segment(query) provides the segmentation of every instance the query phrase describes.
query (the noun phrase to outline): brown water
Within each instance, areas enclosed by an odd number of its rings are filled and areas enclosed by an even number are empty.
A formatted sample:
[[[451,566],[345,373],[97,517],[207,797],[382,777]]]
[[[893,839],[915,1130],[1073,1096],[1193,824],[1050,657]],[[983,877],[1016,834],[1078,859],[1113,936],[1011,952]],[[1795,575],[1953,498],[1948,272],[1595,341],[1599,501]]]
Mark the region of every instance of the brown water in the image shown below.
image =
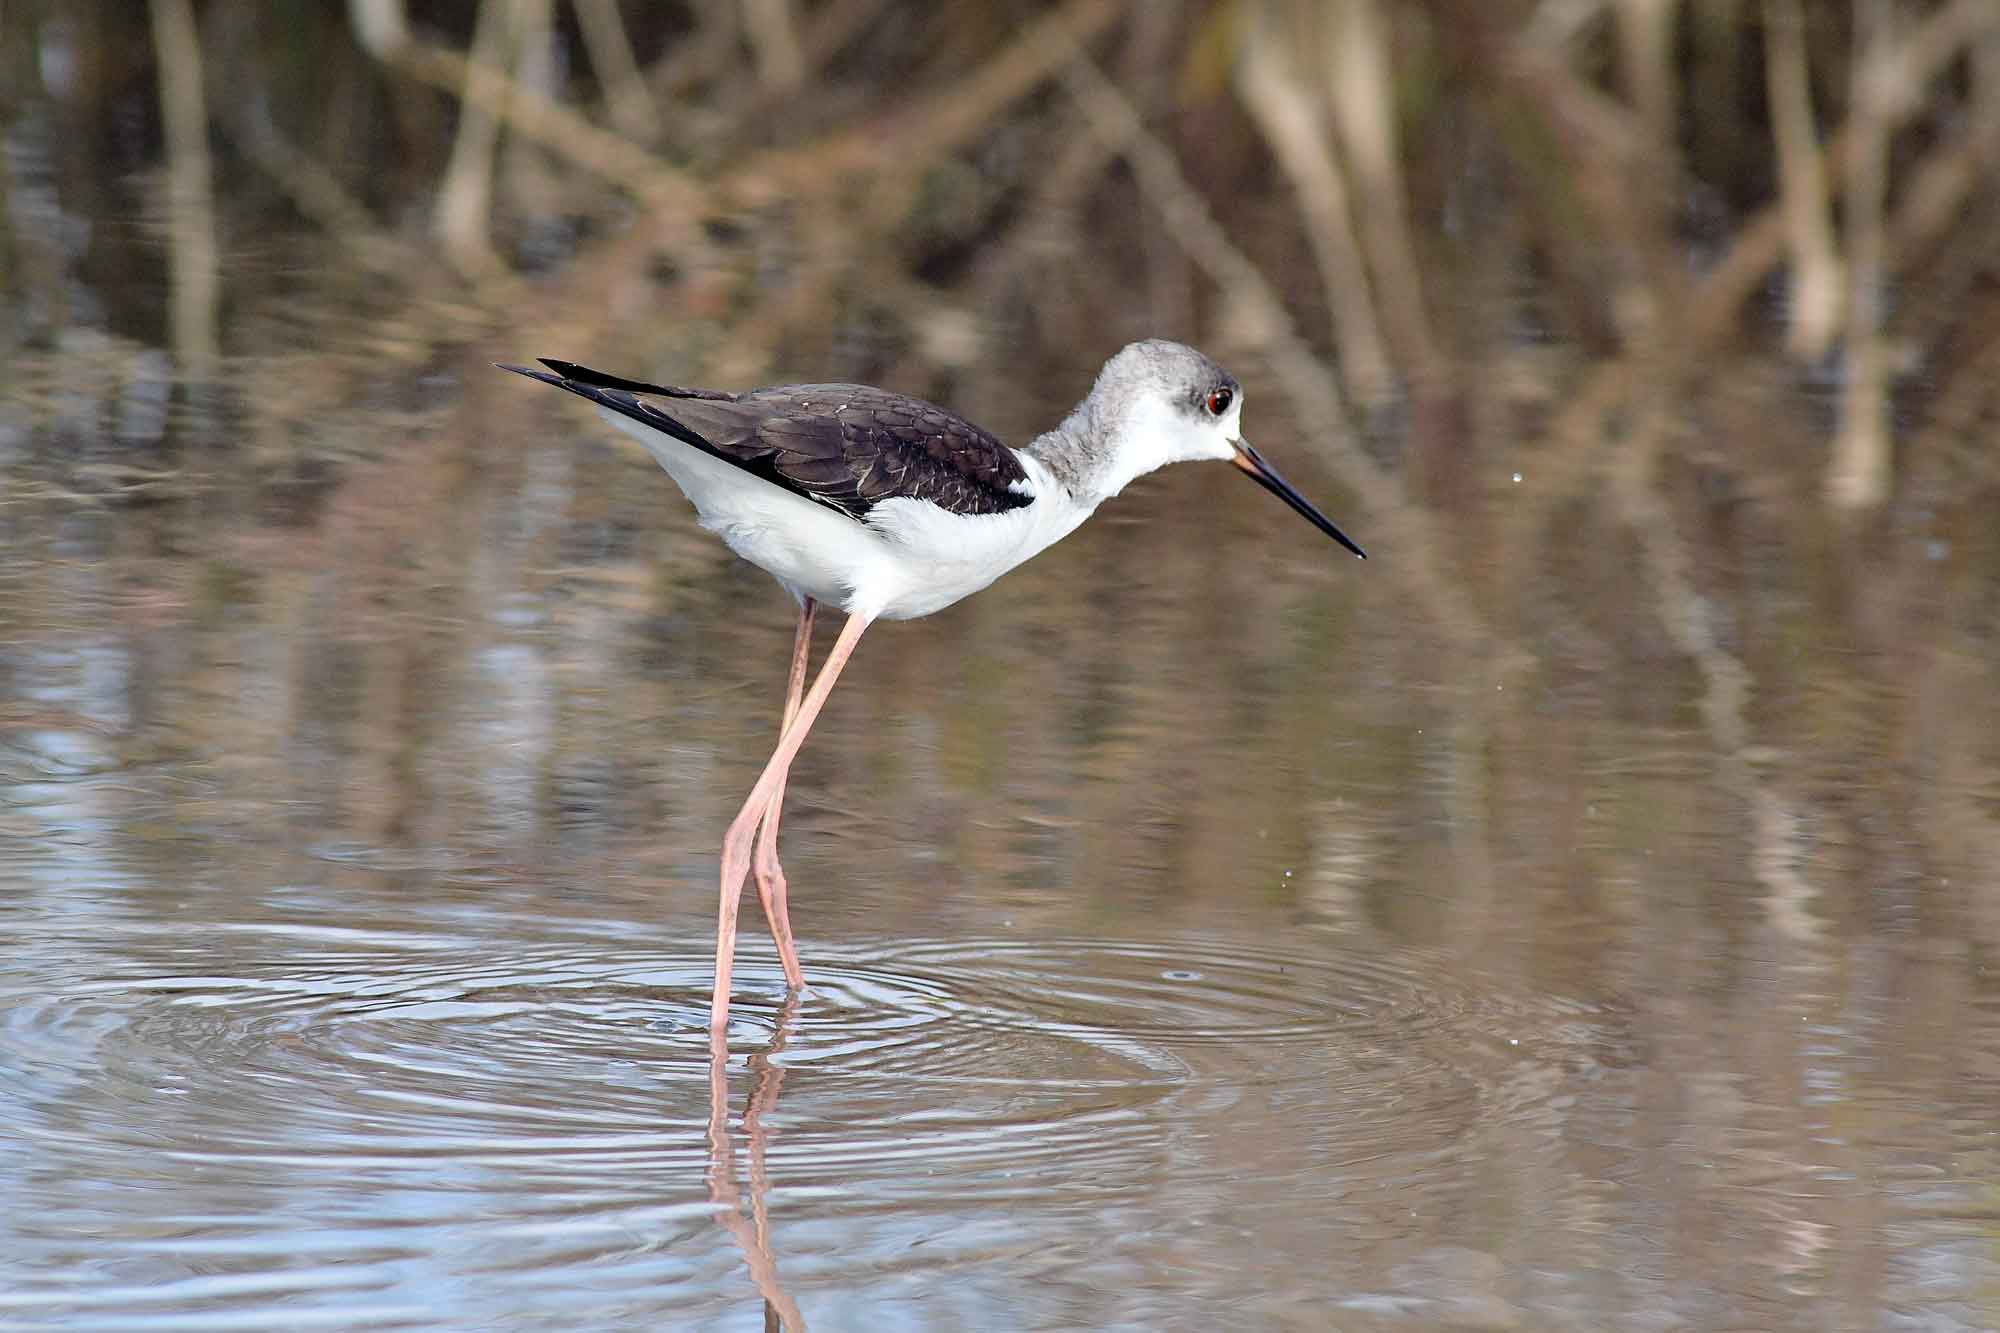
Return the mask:
[[[1826,527],[1815,503],[1826,404],[1760,367],[1724,367],[1664,417],[1657,465],[1633,491],[1530,428],[1470,462],[1428,570],[1390,521],[1340,494],[1262,363],[1242,361],[1252,438],[1372,552],[1362,566],[1224,469],[1185,467],[1140,482],[1074,537],[957,609],[870,631],[793,774],[784,844],[810,995],[788,1005],[762,920],[749,908],[728,1062],[713,1069],[705,1037],[718,839],[772,742],[791,629],[784,595],[698,530],[668,480],[561,396],[491,371],[489,360],[565,354],[643,376],[676,364],[653,319],[623,310],[583,346],[561,290],[496,311],[363,283],[281,226],[232,234],[228,353],[213,385],[169,384],[156,269],[149,234],[103,182],[97,269],[61,258],[78,191],[33,103],[7,131],[14,243],[0,400],[0,1329],[621,1328],[1975,1329],[2000,1327],[2000,544],[1980,443],[1912,455],[1893,512],[1859,532]],[[952,398],[1014,439],[1050,422],[1084,386],[997,359]],[[1517,364],[1465,377],[1521,391]]]
[[[456,468],[433,433],[365,464],[308,519],[259,509],[223,468],[167,504],[91,503],[24,484],[7,508],[0,1001],[0,1324],[98,1328],[763,1326],[765,1305],[811,1327],[1992,1327],[2000,1012],[1980,905],[1995,886],[1883,864],[1953,818],[1990,821],[1990,791],[1880,760],[1908,741],[1893,719],[1851,758],[1801,745],[1761,757],[1748,792],[1782,827],[1760,828],[1693,711],[1699,683],[1673,662],[1482,676],[1426,647],[1384,564],[1344,562],[1252,489],[1172,474],[1144,484],[1076,538],[953,613],[872,631],[797,772],[785,842],[812,993],[791,1010],[754,910],[719,1103],[703,1040],[716,838],[769,743],[789,635],[783,595],[708,546],[661,479],[508,380],[430,388],[446,411],[516,419]],[[1937,754],[1992,743],[1992,693],[1957,693]],[[1772,681],[1762,707],[1811,710],[1826,676]],[[1846,705],[1891,720],[1919,705],[1889,685]],[[1644,604],[1601,622],[1643,638]],[[1991,660],[1959,659],[1952,673],[1989,683]]]

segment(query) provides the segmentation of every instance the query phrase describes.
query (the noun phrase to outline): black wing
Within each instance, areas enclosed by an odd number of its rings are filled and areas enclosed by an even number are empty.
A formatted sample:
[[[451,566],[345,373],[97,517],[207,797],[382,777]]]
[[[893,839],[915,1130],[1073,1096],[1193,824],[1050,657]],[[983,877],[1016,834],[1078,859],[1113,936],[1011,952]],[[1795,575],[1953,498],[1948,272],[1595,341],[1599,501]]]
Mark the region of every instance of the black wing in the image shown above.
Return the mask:
[[[566,362],[543,359],[553,373],[512,365],[500,367],[572,392],[742,468],[771,483],[860,519],[879,502],[898,497],[920,498],[958,515],[1000,513],[1031,503],[1026,474],[1015,454],[995,437],[959,417],[925,401],[865,386],[837,384],[784,386],[738,395],[625,380]],[[646,401],[640,394],[672,400],[664,404]]]

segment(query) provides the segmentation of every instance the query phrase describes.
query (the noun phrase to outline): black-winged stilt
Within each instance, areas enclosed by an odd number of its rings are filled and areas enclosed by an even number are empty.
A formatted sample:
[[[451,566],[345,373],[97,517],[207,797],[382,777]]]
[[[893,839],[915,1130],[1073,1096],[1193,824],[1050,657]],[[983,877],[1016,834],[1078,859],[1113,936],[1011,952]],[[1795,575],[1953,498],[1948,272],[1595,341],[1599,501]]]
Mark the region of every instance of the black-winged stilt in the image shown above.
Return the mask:
[[[871,387],[843,384],[791,385],[737,394],[643,383],[544,358],[545,369],[501,367],[590,399],[609,423],[638,439],[694,503],[702,524],[781,583],[800,604],[780,740],[723,841],[711,1036],[719,1046],[726,1031],[738,903],[745,875],[754,873],[789,988],[803,988],[775,842],[787,771],[861,635],[873,620],[924,617],[977,591],[1071,532],[1133,479],[1170,462],[1228,460],[1357,557],[1362,550],[1284,480],[1241,436],[1242,391],[1235,379],[1206,356],[1180,343],[1150,340],[1130,344],[1106,362],[1089,394],[1060,424],[1018,451],[935,404]],[[804,687],[814,610],[821,602],[838,606],[848,617],[809,692]]]

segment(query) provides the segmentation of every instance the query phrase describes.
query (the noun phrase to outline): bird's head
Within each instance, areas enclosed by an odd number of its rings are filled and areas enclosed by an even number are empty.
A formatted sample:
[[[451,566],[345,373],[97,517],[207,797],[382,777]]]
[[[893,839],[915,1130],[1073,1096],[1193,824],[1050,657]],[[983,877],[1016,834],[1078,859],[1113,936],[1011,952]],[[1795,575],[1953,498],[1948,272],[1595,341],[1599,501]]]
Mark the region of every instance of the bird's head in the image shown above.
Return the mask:
[[[1113,454],[1110,494],[1135,477],[1173,462],[1208,460],[1229,461],[1355,555],[1365,558],[1365,553],[1278,474],[1242,436],[1243,390],[1234,377],[1204,354],[1181,343],[1156,339],[1131,343],[1106,362],[1086,403]]]

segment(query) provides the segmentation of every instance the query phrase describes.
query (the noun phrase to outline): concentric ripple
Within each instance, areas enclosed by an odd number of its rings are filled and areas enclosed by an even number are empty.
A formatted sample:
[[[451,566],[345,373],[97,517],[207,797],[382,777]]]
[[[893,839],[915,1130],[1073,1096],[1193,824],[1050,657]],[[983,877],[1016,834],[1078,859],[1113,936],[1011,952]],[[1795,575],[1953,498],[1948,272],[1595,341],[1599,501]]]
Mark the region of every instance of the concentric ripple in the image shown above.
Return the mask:
[[[212,928],[208,946],[110,948],[89,974],[37,978],[0,996],[0,1107],[39,1150],[0,1167],[10,1193],[34,1205],[15,1214],[9,1248],[33,1258],[0,1309],[69,1309],[51,1274],[79,1265],[150,1276],[128,1291],[136,1311],[188,1271],[255,1273],[214,1299],[236,1312],[352,1304],[363,1291],[402,1311],[413,1273],[446,1270],[494,1286],[574,1290],[583,1264],[595,1283],[691,1291],[727,1281],[735,1260],[714,1245],[718,1182],[735,1180],[738,1152],[755,1152],[769,1209],[850,1220],[821,1241],[852,1261],[855,1234],[890,1248],[868,1262],[938,1264],[995,1244],[1035,1244],[992,1209],[1051,1207],[1083,1190],[1095,1210],[1156,1209],[1163,1179],[1188,1187],[1187,1146],[1300,1116],[1295,1141],[1364,1173],[1449,1150],[1480,1102],[1529,1120],[1550,1093],[1505,1094],[1506,1078],[1466,1068],[1466,1050],[1493,1046],[1509,1013],[1544,1032],[1580,1016],[1522,1011],[1453,983],[1421,955],[1318,948],[1310,959],[1263,946],[1196,940],[889,940],[812,949],[809,996],[786,1004],[775,963],[753,953],[741,962],[720,1140],[713,1133],[706,1013],[710,960],[608,947],[602,938],[492,944],[461,936],[238,925]],[[1231,1180],[1268,1176],[1296,1197],[1294,1157],[1263,1159],[1251,1143]],[[1315,1138],[1329,1098],[1342,1109],[1338,1138]],[[1323,1162],[1312,1177],[1334,1191],[1344,1176]],[[913,1261],[906,1247],[913,1218],[927,1245]]]

